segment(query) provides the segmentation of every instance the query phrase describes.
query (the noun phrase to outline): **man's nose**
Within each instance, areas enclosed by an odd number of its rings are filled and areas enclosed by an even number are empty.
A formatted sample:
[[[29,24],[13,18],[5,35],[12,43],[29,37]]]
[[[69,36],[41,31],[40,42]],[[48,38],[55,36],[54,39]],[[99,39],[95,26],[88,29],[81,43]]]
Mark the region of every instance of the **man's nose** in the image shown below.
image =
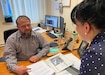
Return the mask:
[[[29,26],[26,26],[26,29],[29,29]]]

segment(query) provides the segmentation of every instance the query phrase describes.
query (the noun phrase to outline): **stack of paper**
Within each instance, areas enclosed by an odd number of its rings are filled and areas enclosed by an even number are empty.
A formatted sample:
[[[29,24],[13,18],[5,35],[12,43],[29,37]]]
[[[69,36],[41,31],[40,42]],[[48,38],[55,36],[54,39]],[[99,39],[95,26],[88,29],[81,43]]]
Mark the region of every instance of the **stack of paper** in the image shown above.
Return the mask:
[[[47,65],[44,61],[40,61],[40,62],[35,63],[26,67],[30,68],[32,69],[27,71],[29,75],[53,75],[54,74],[54,70]]]
[[[41,33],[46,31],[47,30],[40,28],[42,27],[33,27],[32,31],[33,29],[33,31]]]
[[[69,54],[64,55],[66,56],[67,59],[68,57],[69,61],[70,59],[73,64],[71,65],[78,70],[80,69],[80,65],[81,63],[80,59],[76,57],[76,56],[71,53]]]
[[[71,66],[72,66],[78,70],[79,70],[80,66],[80,61],[77,57],[72,54],[68,54],[64,55],[60,53],[57,54],[45,60],[40,61],[31,65],[27,66],[27,67],[32,69],[27,71],[29,75],[72,75],[71,72],[70,72],[67,70],[66,69],[70,67]]]

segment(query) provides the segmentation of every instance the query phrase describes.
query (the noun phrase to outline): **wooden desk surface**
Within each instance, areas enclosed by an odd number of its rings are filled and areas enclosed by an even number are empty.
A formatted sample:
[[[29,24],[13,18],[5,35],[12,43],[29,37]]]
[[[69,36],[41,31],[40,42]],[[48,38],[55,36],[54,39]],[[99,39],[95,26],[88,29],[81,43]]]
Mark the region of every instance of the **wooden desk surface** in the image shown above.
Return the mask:
[[[0,62],[0,75],[17,75],[13,73],[12,73],[7,69],[6,64],[5,62]],[[78,54],[77,50],[69,51],[70,50],[67,50],[63,51],[63,54],[73,53],[76,57],[80,58]],[[18,64],[21,65],[27,66],[33,63],[30,62],[28,61],[19,61]],[[43,34],[46,39],[47,37],[48,42],[54,41],[54,39],[52,39],[49,37],[44,33]],[[44,60],[48,58],[48,56],[46,56],[41,59],[42,60]],[[23,75],[27,75],[29,74],[25,74]],[[76,48],[78,45],[77,43]],[[60,47],[60,49],[61,49],[61,48]]]
[[[6,64],[5,62],[0,62],[0,75],[17,75],[13,73],[12,73],[7,69]],[[28,61],[19,61],[18,64],[20,65],[27,66],[33,63],[30,62]],[[73,53],[76,57],[80,58],[79,57],[79,56],[77,52],[77,50],[73,50],[72,52],[68,51],[63,54]],[[49,57],[46,56],[44,57],[40,60],[44,60]],[[27,75],[29,74],[25,74],[23,75]]]

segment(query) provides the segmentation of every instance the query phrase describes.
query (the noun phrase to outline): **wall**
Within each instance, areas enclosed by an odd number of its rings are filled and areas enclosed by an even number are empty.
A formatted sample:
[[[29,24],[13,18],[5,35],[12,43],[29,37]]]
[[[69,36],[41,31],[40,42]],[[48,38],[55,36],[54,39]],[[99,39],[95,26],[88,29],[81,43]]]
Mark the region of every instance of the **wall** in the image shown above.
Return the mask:
[[[4,21],[3,12],[2,11],[1,2],[0,4],[0,12],[1,10],[0,15],[0,23],[1,25]]]
[[[51,15],[56,15],[64,17],[66,25],[67,25],[66,30],[73,31],[71,30],[75,30],[75,25],[73,25],[70,19],[70,15],[71,11],[75,5],[82,1],[83,0],[73,0],[69,1],[71,2],[69,7],[64,7],[63,10],[63,14],[59,14],[59,11],[55,9],[54,5],[54,1],[56,0],[42,0],[44,4],[42,5],[44,9],[45,6],[46,9],[44,11],[44,15],[45,13]],[[6,21],[4,21],[3,13],[1,12],[0,15],[0,24]],[[0,11],[3,11],[2,10],[1,6],[1,2],[0,4]],[[41,15],[41,18],[42,16],[44,20],[44,16]],[[47,5],[44,5],[45,4]]]
[[[66,30],[71,31],[75,30],[75,25],[71,22],[70,15],[71,12],[74,6],[78,4],[78,3],[82,1],[83,0],[70,0],[70,6],[66,7],[63,7],[63,14],[61,14],[60,15],[59,10],[56,10],[54,5],[54,1],[56,0],[46,0],[46,13],[51,15],[55,15],[64,17],[66,25]],[[66,1],[67,0],[65,0],[65,1]]]

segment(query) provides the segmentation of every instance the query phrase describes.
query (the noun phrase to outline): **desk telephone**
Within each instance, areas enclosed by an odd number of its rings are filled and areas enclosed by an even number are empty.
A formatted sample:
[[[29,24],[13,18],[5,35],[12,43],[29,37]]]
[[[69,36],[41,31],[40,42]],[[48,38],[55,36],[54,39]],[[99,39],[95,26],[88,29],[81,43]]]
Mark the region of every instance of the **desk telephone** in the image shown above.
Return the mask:
[[[71,50],[72,51],[73,50],[74,40],[74,39],[70,37],[65,43],[62,49],[63,50]]]
[[[84,52],[87,48],[89,44],[87,41],[83,40],[82,41],[79,47],[78,52],[80,56],[81,58]]]

